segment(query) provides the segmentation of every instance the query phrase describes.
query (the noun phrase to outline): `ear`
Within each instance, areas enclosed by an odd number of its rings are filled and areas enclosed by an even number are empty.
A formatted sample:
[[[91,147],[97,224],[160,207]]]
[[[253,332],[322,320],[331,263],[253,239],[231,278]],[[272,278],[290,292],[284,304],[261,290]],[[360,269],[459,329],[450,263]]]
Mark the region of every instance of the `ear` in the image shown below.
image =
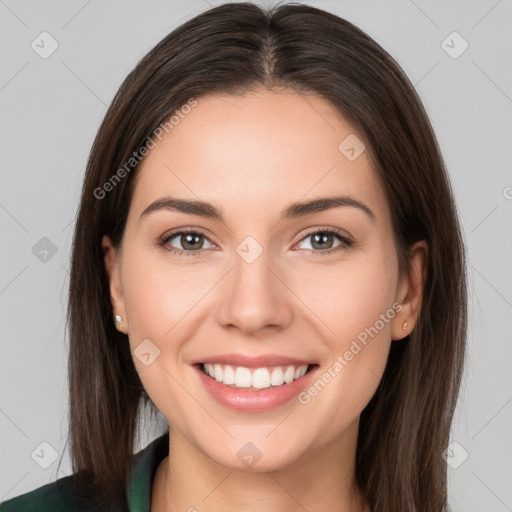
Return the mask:
[[[109,237],[105,235],[102,239],[102,245],[104,253],[104,259],[107,275],[109,280],[110,296],[112,306],[113,314],[121,316],[121,321],[117,329],[126,334],[128,333],[128,322],[126,308],[121,280],[121,262],[120,251],[114,248],[112,243]]]
[[[423,240],[414,244],[409,250],[409,266],[406,272],[401,276],[397,290],[396,301],[403,306],[392,322],[392,330],[391,334],[392,340],[399,340],[404,338],[410,334],[416,325],[421,308],[425,281],[426,282],[428,258],[428,247],[425,241]]]

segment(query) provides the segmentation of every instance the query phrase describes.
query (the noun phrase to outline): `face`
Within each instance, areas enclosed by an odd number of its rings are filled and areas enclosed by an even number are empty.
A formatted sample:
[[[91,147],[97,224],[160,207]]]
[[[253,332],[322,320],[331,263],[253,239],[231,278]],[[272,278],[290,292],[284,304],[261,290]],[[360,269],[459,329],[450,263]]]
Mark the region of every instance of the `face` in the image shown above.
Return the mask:
[[[136,367],[146,391],[170,425],[172,435],[182,440],[187,452],[228,468],[248,469],[250,456],[256,456],[254,470],[275,470],[305,460],[316,453],[354,441],[360,414],[375,392],[385,368],[391,340],[405,337],[414,325],[418,308],[417,285],[400,275],[389,208],[366,149],[360,153],[362,137],[324,99],[287,92],[262,90],[241,97],[213,96],[199,98],[196,106],[149,152],[137,172],[134,193],[120,250],[114,250],[107,236],[103,241],[114,313],[121,315]],[[210,203],[198,211],[169,199]],[[340,200],[302,207],[289,205],[336,197]],[[406,320],[410,330],[401,329]]]

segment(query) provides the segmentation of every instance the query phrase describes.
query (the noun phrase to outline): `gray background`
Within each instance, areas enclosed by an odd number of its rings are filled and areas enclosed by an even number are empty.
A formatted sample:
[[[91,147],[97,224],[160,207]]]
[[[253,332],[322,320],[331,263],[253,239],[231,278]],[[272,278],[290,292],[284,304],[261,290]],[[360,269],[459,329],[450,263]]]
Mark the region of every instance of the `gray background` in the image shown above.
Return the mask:
[[[1,154],[0,222],[2,231],[0,277],[1,370],[0,433],[0,501],[22,493],[71,473],[67,452],[59,473],[53,457],[65,451],[67,403],[65,314],[72,229],[87,156],[96,131],[117,88],[136,62],[174,27],[219,2],[211,0],[178,1],[30,1],[0,0],[2,66],[0,70]],[[323,1],[307,2],[342,16],[366,31],[400,63],[419,92],[433,124],[453,182],[468,249],[470,301],[469,355],[452,438],[458,443],[448,455],[453,466],[449,468],[450,500],[454,511],[512,511],[511,461],[512,453],[511,319],[512,297],[510,217],[512,206],[511,143],[512,139],[511,0],[491,1]],[[43,30],[49,32],[60,46],[45,60],[30,46]],[[457,59],[448,55],[441,43],[456,30],[470,45]],[[140,448],[157,435],[164,426],[161,422],[139,441]],[[461,50],[461,41],[447,39],[453,51]]]

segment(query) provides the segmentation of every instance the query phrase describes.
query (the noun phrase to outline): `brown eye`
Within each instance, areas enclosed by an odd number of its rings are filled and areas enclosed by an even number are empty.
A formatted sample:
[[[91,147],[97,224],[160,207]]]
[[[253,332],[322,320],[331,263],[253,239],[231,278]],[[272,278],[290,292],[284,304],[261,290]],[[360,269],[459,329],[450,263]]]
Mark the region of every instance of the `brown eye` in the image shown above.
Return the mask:
[[[187,234],[176,235],[179,237],[178,239],[184,250],[194,250],[201,249],[203,244],[204,237],[200,234],[186,233]],[[177,237],[172,237],[175,238]]]
[[[213,243],[209,241],[207,237],[201,233],[196,231],[179,231],[164,237],[158,244],[171,252],[177,253],[178,255],[185,254],[194,256],[199,254],[202,248],[203,249],[215,247]],[[204,247],[205,242],[209,243],[212,247]]]
[[[299,243],[305,240],[311,240],[310,247],[303,247],[301,248],[311,250],[315,253],[329,254],[334,251],[348,248],[352,245],[352,241],[351,241],[340,233],[331,229],[319,229],[307,234]],[[335,244],[336,238],[340,243]]]

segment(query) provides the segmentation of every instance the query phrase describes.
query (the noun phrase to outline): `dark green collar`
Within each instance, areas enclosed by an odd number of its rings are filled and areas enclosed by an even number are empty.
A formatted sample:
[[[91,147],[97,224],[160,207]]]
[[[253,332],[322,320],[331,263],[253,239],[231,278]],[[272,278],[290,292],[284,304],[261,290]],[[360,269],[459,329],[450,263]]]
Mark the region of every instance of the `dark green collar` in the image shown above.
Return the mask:
[[[168,455],[169,449],[169,432],[167,432],[153,441],[140,451],[134,455],[132,470],[127,491],[128,508],[129,512],[150,512],[150,503],[153,481],[158,467],[162,460]]]

